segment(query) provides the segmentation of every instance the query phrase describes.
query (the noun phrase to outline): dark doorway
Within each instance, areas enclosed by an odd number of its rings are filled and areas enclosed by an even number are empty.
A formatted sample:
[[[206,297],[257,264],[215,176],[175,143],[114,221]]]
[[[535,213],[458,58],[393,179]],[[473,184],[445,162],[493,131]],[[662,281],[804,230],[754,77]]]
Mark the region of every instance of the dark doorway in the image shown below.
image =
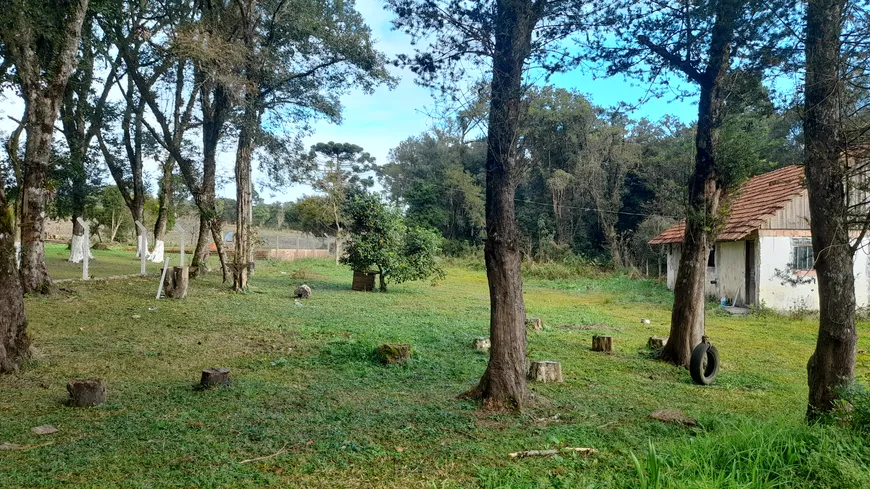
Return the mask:
[[[746,241],[745,250],[745,305],[748,306],[754,304],[757,291],[756,290],[756,266],[755,241]]]

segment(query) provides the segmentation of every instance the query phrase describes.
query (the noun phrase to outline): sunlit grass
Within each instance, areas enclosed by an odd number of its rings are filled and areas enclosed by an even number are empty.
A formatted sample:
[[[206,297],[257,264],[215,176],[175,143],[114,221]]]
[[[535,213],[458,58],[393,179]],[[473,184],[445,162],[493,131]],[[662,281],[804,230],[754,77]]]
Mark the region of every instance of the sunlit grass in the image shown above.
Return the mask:
[[[533,386],[540,401],[521,414],[486,413],[455,396],[473,386],[486,367],[487,356],[471,349],[472,338],[486,334],[489,318],[486,278],[480,268],[452,267],[438,286],[421,283],[393,286],[388,294],[351,292],[351,272],[326,261],[259,263],[249,294],[232,294],[215,273],[193,283],[187,300],[155,300],[157,276],[65,285],[55,296],[27,298],[30,330],[39,355],[21,374],[0,378],[0,443],[51,444],[26,451],[0,452],[0,487],[639,487],[632,451],[646,467],[650,439],[662,458],[665,487],[858,487],[867,480],[869,455],[842,430],[802,426],[806,394],[805,365],[814,345],[816,324],[811,320],[790,321],[770,314],[733,318],[708,310],[707,330],[722,355],[722,372],[714,387],[693,386],[687,372],[650,359],[644,347],[649,336],[667,336],[671,295],[660,283],[610,275],[525,281],[527,314],[544,319],[545,331],[529,335],[530,358],[561,361],[565,383]],[[751,455],[723,458],[722,450],[753,447],[773,453],[790,440],[807,447],[803,456],[765,465],[766,474],[785,474],[780,478],[733,478],[748,484],[719,486],[710,473],[752,470]],[[90,410],[63,406],[67,378],[104,376],[110,387],[108,403]],[[383,367],[370,360],[372,347],[385,342],[413,343],[415,356],[407,366]],[[588,458],[570,455],[511,460],[508,452],[561,446],[595,447],[600,453]],[[233,386],[221,390],[194,391],[201,369],[213,366],[232,368]],[[652,410],[677,408],[698,419],[702,428],[689,429],[658,423],[647,417]],[[607,356],[589,350],[592,334],[612,334],[617,352]],[[844,467],[835,466],[803,440],[822,440],[826,451],[843,450]],[[139,271],[132,253],[120,251],[104,262]],[[292,291],[302,281],[313,287],[314,296],[297,306]],[[41,437],[30,433],[31,426],[56,424],[59,433]],[[51,273],[59,277],[61,263],[51,262]],[[243,464],[243,460],[275,454],[270,458]],[[823,476],[806,478],[810,468]]]

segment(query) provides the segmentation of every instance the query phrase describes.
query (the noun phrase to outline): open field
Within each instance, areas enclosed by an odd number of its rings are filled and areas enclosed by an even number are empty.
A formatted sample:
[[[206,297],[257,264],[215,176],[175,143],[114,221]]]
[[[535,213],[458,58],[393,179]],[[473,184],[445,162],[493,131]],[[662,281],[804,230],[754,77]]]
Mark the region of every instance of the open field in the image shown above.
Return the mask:
[[[532,385],[540,400],[521,414],[483,412],[455,396],[473,386],[485,368],[487,356],[470,348],[472,338],[486,335],[489,313],[485,273],[454,265],[438,287],[423,283],[394,286],[388,294],[351,292],[349,271],[325,261],[260,263],[249,294],[232,294],[215,273],[194,282],[187,300],[155,301],[156,277],[69,284],[53,296],[27,298],[31,335],[39,354],[21,374],[0,378],[0,442],[41,445],[26,451],[0,451],[0,487],[504,487],[643,487],[630,455],[634,452],[650,473],[661,463],[662,487],[841,488],[870,487],[870,457],[866,441],[839,427],[804,427],[806,361],[814,348],[816,322],[811,319],[792,320],[766,313],[735,319],[708,310],[707,330],[724,359],[719,381],[709,388],[692,385],[688,372],[650,359],[644,345],[650,335],[667,335],[671,295],[660,283],[607,275],[551,281],[526,279],[527,315],[544,318],[545,331],[529,334],[529,357],[561,361],[565,383]],[[80,410],[64,406],[66,380],[78,377],[105,377],[110,388],[106,405]],[[413,343],[416,355],[407,366],[381,367],[371,360],[373,346],[387,342]],[[556,447],[595,447],[600,453],[589,457],[568,455],[511,460],[508,452]],[[201,369],[213,366],[230,367],[234,381],[230,388],[194,391]],[[699,429],[668,425],[648,419],[652,410],[677,408],[700,421]],[[617,352],[609,356],[589,351],[593,333],[613,335]],[[311,284],[315,295],[297,306],[291,296],[296,283]],[[60,432],[37,437],[30,427],[54,423]],[[861,349],[867,348],[868,323],[860,323]],[[62,264],[49,261],[53,276],[62,277]],[[114,260],[129,259],[129,254],[105,260],[107,276]],[[646,457],[650,439],[660,456]],[[860,356],[859,366],[866,375],[867,355]],[[243,460],[275,455],[242,465]]]

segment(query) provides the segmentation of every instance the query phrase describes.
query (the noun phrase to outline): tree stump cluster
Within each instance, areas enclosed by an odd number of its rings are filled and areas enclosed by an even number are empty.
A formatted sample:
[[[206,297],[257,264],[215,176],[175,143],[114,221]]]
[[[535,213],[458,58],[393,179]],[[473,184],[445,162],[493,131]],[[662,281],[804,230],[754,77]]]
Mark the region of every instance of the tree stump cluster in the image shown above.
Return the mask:
[[[611,336],[602,336],[596,335],[592,337],[592,350],[599,352],[613,352],[613,344]]]
[[[101,404],[105,401],[106,389],[106,382],[102,379],[73,379],[68,382],[67,387],[70,396],[69,401],[69,405],[77,407],[89,407]]]
[[[490,338],[486,337],[478,337],[473,340],[473,348],[476,350],[489,350],[491,346]]]
[[[560,362],[548,361],[532,361],[529,368],[528,379],[533,381],[545,383],[552,382],[563,382],[561,366]]]
[[[382,344],[376,348],[375,353],[376,358],[380,363],[385,365],[404,364],[410,359],[412,352],[412,346],[408,344]]]
[[[311,297],[312,292],[310,287],[305,284],[298,286],[295,290],[295,297],[300,298],[307,298]]]
[[[538,318],[526,318],[526,326],[527,330],[539,331],[543,331],[543,324],[542,319]]]
[[[163,287],[166,297],[170,298],[181,299],[185,298],[188,290],[189,280],[189,267],[173,267],[168,270],[164,279]]]
[[[654,336],[649,338],[647,345],[649,349],[658,350],[663,349],[667,343],[668,339],[667,337],[658,337]]]
[[[202,371],[202,374],[200,382],[200,386],[204,388],[224,386],[232,384],[229,376],[230,370],[226,368],[209,368]]]

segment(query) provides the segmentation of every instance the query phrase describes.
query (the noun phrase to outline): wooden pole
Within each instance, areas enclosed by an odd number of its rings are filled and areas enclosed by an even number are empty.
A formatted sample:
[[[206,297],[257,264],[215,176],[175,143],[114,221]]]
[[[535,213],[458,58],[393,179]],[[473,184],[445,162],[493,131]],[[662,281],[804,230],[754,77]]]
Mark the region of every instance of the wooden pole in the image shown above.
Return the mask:
[[[147,246],[147,231],[138,219],[135,223],[140,232],[140,246],[139,244],[140,252],[140,275],[145,276],[146,274]]]
[[[83,253],[82,280],[89,280],[89,258],[90,252],[89,235],[90,237],[89,227],[85,221],[81,217],[77,217],[77,221],[84,229],[84,234],[82,242]]]
[[[300,235],[297,234],[296,241],[296,250],[294,258],[294,260],[298,260],[299,259],[300,247]]]
[[[276,234],[275,254],[275,259],[278,260],[279,258],[279,250],[280,238],[280,234]]]

